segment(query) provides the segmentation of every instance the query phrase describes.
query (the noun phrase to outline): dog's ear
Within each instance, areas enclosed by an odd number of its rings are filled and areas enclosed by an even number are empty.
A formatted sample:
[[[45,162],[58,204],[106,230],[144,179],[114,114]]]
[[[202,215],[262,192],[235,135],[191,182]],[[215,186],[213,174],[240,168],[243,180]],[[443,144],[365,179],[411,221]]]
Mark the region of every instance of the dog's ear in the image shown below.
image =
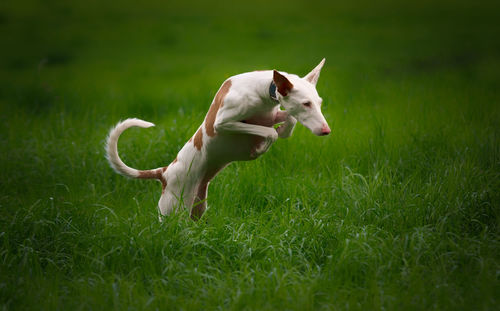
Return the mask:
[[[293,87],[293,85],[286,77],[275,70],[273,70],[273,80],[277,87],[279,93],[283,96],[287,96],[290,91]]]
[[[309,73],[303,78],[308,81],[314,85],[316,85],[320,75],[321,70],[325,62],[325,58],[323,58],[321,62]]]

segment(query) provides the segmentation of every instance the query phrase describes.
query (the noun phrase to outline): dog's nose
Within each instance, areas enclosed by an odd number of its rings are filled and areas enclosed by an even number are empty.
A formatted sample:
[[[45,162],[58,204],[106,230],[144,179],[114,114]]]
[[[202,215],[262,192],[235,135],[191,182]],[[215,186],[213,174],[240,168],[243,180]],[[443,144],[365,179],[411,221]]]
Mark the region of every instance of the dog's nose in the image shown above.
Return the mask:
[[[329,134],[330,134],[331,131],[329,127],[327,126],[329,125],[324,124],[326,125],[323,125],[320,135],[321,136],[325,136]]]

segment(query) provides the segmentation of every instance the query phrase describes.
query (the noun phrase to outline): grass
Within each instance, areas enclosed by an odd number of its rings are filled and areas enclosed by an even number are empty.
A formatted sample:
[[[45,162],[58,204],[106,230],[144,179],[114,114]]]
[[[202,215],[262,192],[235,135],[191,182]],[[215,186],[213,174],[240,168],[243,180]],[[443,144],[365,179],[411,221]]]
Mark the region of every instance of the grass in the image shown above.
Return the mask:
[[[0,298],[1,309],[147,309],[310,310],[314,309],[395,310],[495,310],[499,303],[500,117],[498,84],[500,76],[499,12],[497,3],[421,2],[346,3],[307,1],[232,3],[103,2],[99,1],[24,1],[0,3],[0,71]],[[212,182],[209,192],[209,209],[202,222],[191,222],[184,211],[158,223],[156,208],[161,186],[153,182],[129,180],[115,174],[105,162],[103,144],[109,128],[122,118],[137,117],[156,123],[158,127],[146,130],[130,129],[120,139],[120,151],[125,162],[136,168],[151,168],[168,164],[200,124],[218,87],[227,77],[245,71],[274,68],[304,75],[324,57],[328,58],[317,86],[334,135],[318,138],[299,125],[290,140],[280,140],[258,161],[233,163]]]

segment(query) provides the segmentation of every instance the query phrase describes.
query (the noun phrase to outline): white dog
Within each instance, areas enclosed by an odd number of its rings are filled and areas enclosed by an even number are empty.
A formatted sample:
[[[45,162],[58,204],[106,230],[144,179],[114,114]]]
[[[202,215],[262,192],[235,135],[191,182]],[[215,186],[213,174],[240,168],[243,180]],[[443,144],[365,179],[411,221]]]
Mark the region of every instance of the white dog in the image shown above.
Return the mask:
[[[320,109],[322,101],[316,90],[316,84],[325,61],[324,58],[318,66],[303,78],[296,75],[275,71],[258,71],[240,74],[226,80],[217,93],[203,122],[194,135],[182,148],[173,162],[165,167],[148,170],[138,170],[130,167],[123,163],[118,154],[117,143],[122,132],[132,126],[147,128],[155,125],[139,119],[128,119],[118,124],[111,130],[107,140],[107,157],[112,168],[117,172],[128,177],[148,179],[158,179],[162,184],[162,194],[158,204],[161,215],[167,215],[180,205],[191,209],[191,218],[198,220],[206,209],[206,201],[208,185],[212,178],[231,162],[253,160],[265,153],[278,138],[286,138],[291,135],[297,120],[316,135],[329,135],[330,129]],[[277,123],[282,123],[278,128],[273,127]],[[281,105],[285,110],[280,110]]]

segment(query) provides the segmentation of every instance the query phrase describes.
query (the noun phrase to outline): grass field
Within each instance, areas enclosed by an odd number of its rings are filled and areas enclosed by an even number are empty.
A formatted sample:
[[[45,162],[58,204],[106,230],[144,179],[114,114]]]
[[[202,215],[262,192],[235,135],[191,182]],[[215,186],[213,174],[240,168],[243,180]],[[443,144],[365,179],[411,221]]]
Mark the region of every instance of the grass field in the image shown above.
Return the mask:
[[[420,1],[416,2],[278,1],[171,3],[144,1],[20,1],[0,2],[0,175],[0,309],[125,310],[147,309],[256,310],[498,310],[500,301],[500,22],[499,2]],[[257,161],[233,163],[212,181],[208,199],[210,208],[199,223],[192,222],[185,211],[158,222],[156,206],[161,190],[159,183],[127,179],[114,173],[105,161],[103,143],[109,129],[121,119],[136,117],[156,123],[157,127],[145,130],[131,129],[123,134],[118,147],[126,164],[143,169],[168,165],[201,122],[218,87],[228,76],[258,69],[276,69],[304,75],[325,56],[327,60],[317,87],[324,100],[323,111],[334,133],[318,138],[299,124],[290,140],[280,140]]]

